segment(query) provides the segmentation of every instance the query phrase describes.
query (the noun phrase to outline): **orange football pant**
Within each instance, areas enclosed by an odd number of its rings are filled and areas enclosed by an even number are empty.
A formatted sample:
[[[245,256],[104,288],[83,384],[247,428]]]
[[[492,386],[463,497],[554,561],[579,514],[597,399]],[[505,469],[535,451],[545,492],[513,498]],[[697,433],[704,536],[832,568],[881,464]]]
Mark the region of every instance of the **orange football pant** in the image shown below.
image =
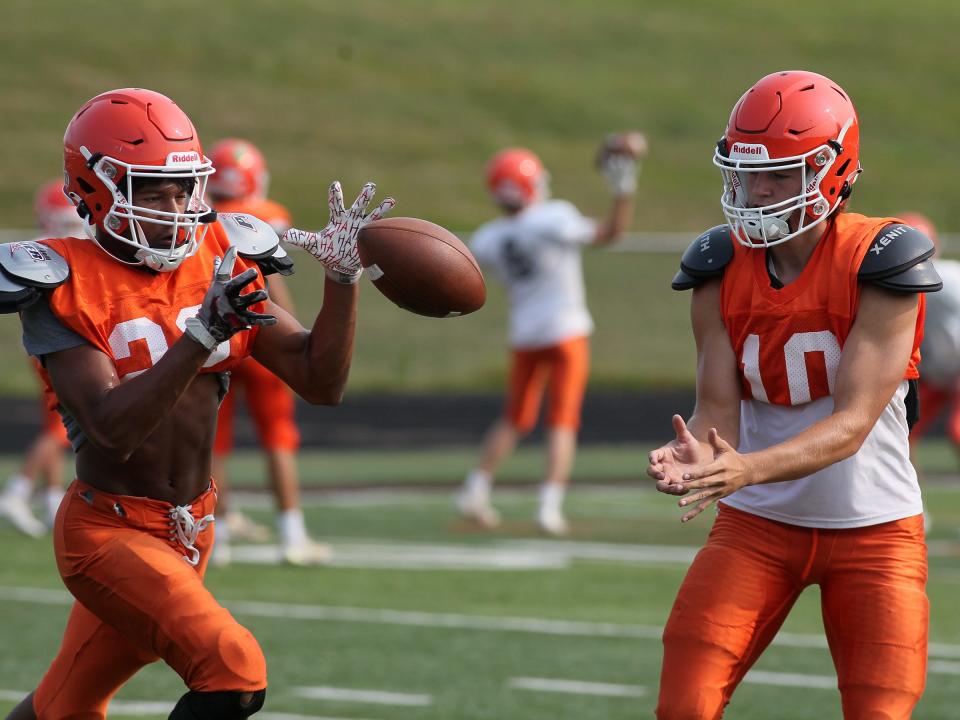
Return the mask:
[[[55,439],[59,446],[65,449],[70,447],[66,429],[59,414],[56,410],[43,409],[43,419],[42,434],[50,436]]]
[[[537,421],[545,386],[549,383],[549,401],[547,419],[547,426],[577,430],[580,425],[582,404],[589,374],[590,348],[588,337],[577,337],[549,347],[513,351],[506,408],[507,419],[518,431],[525,432],[532,430]]]
[[[57,410],[59,402],[47,379],[47,373],[36,358],[30,356],[30,363],[40,380],[42,389],[41,396],[43,418],[41,434],[52,436],[62,448],[70,447],[66,429]]]
[[[656,716],[662,720],[712,720],[721,716],[735,688],[776,634],[803,588],[819,584],[825,632],[837,673],[844,718],[862,720],[907,719],[924,691],[926,670],[929,608],[926,594],[927,564],[922,515],[862,528],[833,530],[806,528],[768,520],[722,504],[706,545],[699,551],[683,582],[663,634],[664,654]]]
[[[300,434],[295,422],[295,401],[292,391],[283,381],[254,359],[248,357],[231,371],[230,390],[221,403],[213,452],[218,455],[228,454],[232,450],[237,391],[241,392],[246,398],[247,406],[261,445],[266,450],[282,450],[295,451],[299,448]]]
[[[143,666],[162,658],[182,677],[189,690],[254,692],[267,686],[265,658],[255,638],[222,607],[202,583],[213,539],[212,525],[201,531],[195,543],[201,558],[195,567],[186,562],[189,553],[173,531],[169,503],[141,497],[111,495],[76,480],[70,487],[58,513],[54,531],[54,550],[62,579],[77,601],[73,605],[59,652],[34,694],[33,706],[39,720],[100,720],[106,717],[107,704],[120,687]],[[191,503],[191,513],[198,521],[215,510],[216,494],[212,487]]]
[[[925,434],[944,408],[948,410],[946,430],[949,438],[955,444],[960,445],[960,388],[954,387],[939,387],[931,385],[921,380],[919,384],[919,395],[920,417],[911,430],[910,439],[913,443]]]

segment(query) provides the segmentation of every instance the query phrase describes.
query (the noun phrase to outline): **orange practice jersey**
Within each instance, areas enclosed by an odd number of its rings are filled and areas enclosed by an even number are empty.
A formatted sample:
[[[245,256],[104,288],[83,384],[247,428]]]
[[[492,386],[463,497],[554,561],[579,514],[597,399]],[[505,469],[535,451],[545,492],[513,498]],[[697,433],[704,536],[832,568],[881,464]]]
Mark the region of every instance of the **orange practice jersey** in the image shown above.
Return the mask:
[[[771,288],[764,251],[743,247],[734,241],[734,258],[725,269],[721,287],[721,309],[723,320],[739,363],[743,397],[779,405],[800,405],[832,394],[841,352],[856,317],[860,296],[858,273],[862,261],[879,230],[896,218],[871,218],[856,214],[843,213],[835,217],[800,276],[780,290]],[[912,355],[903,375],[906,380],[918,378],[919,348],[923,329],[924,297],[921,293],[919,300],[920,306]]]
[[[216,203],[216,211],[227,213],[240,213],[252,215],[269,224],[280,235],[292,226],[292,219],[290,214],[284,206],[274,201],[267,199],[246,198],[248,199],[226,200]]]
[[[187,318],[196,314],[212,281],[215,258],[222,257],[230,245],[225,232],[217,222],[209,226],[196,254],[171,273],[153,273],[112,260],[91,241],[76,239],[54,239],[41,241],[63,255],[70,267],[70,279],[49,293],[50,308],[61,322],[111,358],[120,377],[148,370],[182,336]],[[255,326],[250,331],[238,333],[215,349],[201,372],[224,372],[250,354],[259,328]],[[238,257],[234,270],[235,276],[251,266],[258,269],[257,278],[243,289],[245,293],[264,288],[264,279],[254,262]],[[264,304],[255,304],[251,310],[264,313]]]

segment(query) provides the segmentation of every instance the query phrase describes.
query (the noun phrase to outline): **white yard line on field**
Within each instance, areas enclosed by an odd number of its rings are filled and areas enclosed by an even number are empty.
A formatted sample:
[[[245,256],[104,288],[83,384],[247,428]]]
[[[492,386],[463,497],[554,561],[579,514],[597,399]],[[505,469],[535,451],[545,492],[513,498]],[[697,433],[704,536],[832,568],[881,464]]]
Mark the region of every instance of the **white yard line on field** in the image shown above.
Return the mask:
[[[661,640],[662,627],[628,624],[557,620],[527,617],[503,617],[461,614],[296,604],[269,602],[224,600],[223,604],[235,614],[278,619],[349,622],[433,628],[525,633],[561,636]],[[37,588],[0,586],[0,601],[65,605],[72,603],[73,599],[66,591]],[[780,633],[773,641],[778,646],[805,648],[826,648],[826,642],[821,634]],[[933,642],[929,644],[929,657],[941,659],[960,659],[960,645]],[[954,675],[960,663],[951,663],[940,668],[931,665],[930,671]]]
[[[508,684],[510,688],[534,691],[615,697],[640,697],[647,695],[647,688],[637,685],[613,684],[566,679],[518,677],[510,680]],[[816,689],[837,689],[837,677],[794,673],[787,673],[752,670],[745,677],[743,682],[748,683],[787,687],[798,687]]]
[[[745,676],[743,682],[747,683],[787,687],[798,687],[816,689],[837,689],[837,676],[812,675],[796,673],[786,673],[755,670],[751,670]]]
[[[580,681],[576,680],[543,678],[517,677],[510,680],[508,684],[510,688],[535,691],[615,697],[644,697],[647,693],[647,689],[642,686]]]
[[[344,702],[352,702],[398,706],[422,707],[431,705],[433,701],[432,696],[428,694],[414,694],[389,691],[367,690],[323,686],[294,687],[289,692],[298,697],[314,700],[322,700]]]

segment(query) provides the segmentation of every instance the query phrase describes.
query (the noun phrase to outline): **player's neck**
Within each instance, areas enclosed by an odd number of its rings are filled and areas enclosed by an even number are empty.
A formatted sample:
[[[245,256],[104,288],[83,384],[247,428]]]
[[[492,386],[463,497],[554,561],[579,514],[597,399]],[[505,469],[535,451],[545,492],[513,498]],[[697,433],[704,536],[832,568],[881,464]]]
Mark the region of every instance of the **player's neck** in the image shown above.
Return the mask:
[[[828,220],[815,226],[807,231],[781,244],[768,249],[768,260],[776,277],[783,285],[787,285],[799,277],[808,263],[820,241],[826,233],[830,224]]]

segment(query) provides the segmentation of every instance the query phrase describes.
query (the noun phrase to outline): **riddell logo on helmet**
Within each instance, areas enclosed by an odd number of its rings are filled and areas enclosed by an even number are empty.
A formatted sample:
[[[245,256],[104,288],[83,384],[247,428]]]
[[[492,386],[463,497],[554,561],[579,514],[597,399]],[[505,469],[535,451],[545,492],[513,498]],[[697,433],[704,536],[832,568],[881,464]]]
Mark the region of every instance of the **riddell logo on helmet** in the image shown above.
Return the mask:
[[[192,152],[180,153],[174,152],[167,155],[166,166],[187,165],[198,163],[200,160],[199,154],[193,150]]]
[[[730,152],[731,157],[745,158],[758,158],[767,159],[768,155],[766,147],[761,144],[734,143]]]

